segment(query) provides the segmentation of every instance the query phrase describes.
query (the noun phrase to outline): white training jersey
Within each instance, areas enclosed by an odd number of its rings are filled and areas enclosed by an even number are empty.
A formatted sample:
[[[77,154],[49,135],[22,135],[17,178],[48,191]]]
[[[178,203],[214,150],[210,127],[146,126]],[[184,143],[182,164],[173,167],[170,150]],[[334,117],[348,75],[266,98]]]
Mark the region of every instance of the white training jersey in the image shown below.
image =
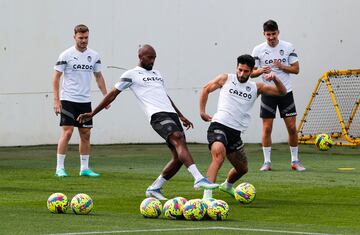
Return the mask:
[[[91,102],[91,81],[94,72],[101,72],[101,61],[99,56],[97,52],[88,48],[86,51],[82,52],[79,51],[73,46],[61,53],[53,69],[63,73],[62,88],[61,86],[60,100],[64,100],[81,103]]]
[[[223,86],[220,90],[220,93],[218,102],[217,111],[213,117],[211,122],[217,122],[234,129],[242,132],[247,129],[251,120],[251,110],[257,98],[257,87],[256,82],[248,80],[248,81],[244,83],[240,83],[237,78],[236,74],[228,74],[228,78]]]
[[[165,90],[164,79],[161,75],[159,71],[155,70],[147,70],[138,66],[133,69],[127,71],[120,76],[120,81],[115,84],[115,88],[122,91],[128,88],[134,93],[138,100],[142,108],[150,121],[153,114],[160,112],[167,112],[176,113]]]
[[[287,66],[294,63],[298,61],[298,57],[292,44],[285,41],[279,40],[278,45],[274,47],[270,47],[267,42],[262,43],[254,48],[252,54],[255,60],[255,67],[260,68],[264,66],[270,66],[274,74],[279,78],[286,88],[288,92],[292,91],[292,86],[290,78],[290,74],[283,71],[279,69],[273,65],[274,61],[281,61],[281,63]],[[266,81],[264,78],[265,74],[263,74],[262,77],[264,82],[268,84],[273,82]]]

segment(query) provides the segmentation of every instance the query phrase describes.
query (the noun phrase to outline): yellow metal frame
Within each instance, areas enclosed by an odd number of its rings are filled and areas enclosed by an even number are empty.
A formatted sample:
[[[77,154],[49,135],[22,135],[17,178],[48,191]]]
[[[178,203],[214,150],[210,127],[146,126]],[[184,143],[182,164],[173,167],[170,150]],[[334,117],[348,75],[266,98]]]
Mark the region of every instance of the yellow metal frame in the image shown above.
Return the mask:
[[[330,134],[336,145],[343,146],[360,146],[360,138],[353,138],[349,136],[348,131],[355,116],[359,108],[360,100],[360,96],[357,101],[355,106],[352,111],[348,123],[344,123],[338,104],[329,80],[329,77],[336,76],[341,76],[360,75],[360,69],[355,70],[334,70],[328,71],[321,76],[318,81],[313,92],[309,102],[306,108],[302,118],[297,129],[299,136],[299,143],[304,144],[314,144],[316,136],[308,135],[301,135],[300,131],[305,121],[310,109],[312,103],[320,86],[321,82],[325,82],[327,87],[340,124],[343,133],[338,133]]]

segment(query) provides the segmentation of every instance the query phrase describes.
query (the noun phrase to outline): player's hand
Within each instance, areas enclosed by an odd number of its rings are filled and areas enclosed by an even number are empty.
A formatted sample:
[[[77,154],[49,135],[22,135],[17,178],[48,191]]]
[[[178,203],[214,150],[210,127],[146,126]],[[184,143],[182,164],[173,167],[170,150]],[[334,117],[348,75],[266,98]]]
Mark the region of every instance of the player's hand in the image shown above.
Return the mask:
[[[273,62],[274,67],[278,68],[278,69],[282,70],[283,66],[284,65],[280,62],[282,61],[276,60]]]
[[[187,130],[191,128],[194,128],[193,123],[188,120],[188,119],[183,116],[178,118],[182,121],[184,127],[186,127],[186,131]]]
[[[54,111],[56,115],[57,115],[61,113],[61,103],[59,102],[55,102],[54,105]]]
[[[80,123],[84,123],[92,119],[92,113],[83,113],[85,114],[80,114],[77,119],[78,122]]]
[[[262,69],[262,73],[264,74],[268,74],[272,71],[270,66],[264,66],[260,69]]]
[[[212,119],[212,117],[206,113],[205,112],[201,112],[200,115],[203,121],[204,120],[206,122],[210,122]]]
[[[276,75],[272,73],[268,74],[267,73],[264,77],[265,80],[268,81],[274,81],[272,80],[276,79]]]

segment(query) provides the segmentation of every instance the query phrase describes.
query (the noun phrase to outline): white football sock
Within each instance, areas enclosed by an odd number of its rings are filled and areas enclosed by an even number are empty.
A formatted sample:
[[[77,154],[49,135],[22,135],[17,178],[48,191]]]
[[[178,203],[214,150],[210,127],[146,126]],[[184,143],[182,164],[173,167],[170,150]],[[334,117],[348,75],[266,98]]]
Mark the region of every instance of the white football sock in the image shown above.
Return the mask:
[[[212,191],[214,190],[205,189],[203,195],[203,199],[213,198],[212,197]]]
[[[152,184],[149,188],[152,189],[157,189],[162,188],[162,187],[167,181],[161,174]]]
[[[57,154],[57,162],[56,171],[57,171],[62,168],[64,168],[64,163],[66,155],[64,154]]]
[[[227,179],[226,179],[223,184],[225,187],[226,188],[228,189],[233,187],[233,184],[228,182]]]
[[[89,169],[89,155],[80,155],[80,161],[81,165],[80,170],[81,171]]]
[[[190,165],[188,168],[187,168],[190,173],[191,173],[195,180],[195,182],[196,182],[202,179],[203,178],[205,177],[200,173],[195,164]]]
[[[294,147],[290,146],[291,159],[292,163],[294,161],[299,161],[298,156],[298,146]]]
[[[264,162],[271,162],[271,147],[262,147],[263,151],[264,158]]]

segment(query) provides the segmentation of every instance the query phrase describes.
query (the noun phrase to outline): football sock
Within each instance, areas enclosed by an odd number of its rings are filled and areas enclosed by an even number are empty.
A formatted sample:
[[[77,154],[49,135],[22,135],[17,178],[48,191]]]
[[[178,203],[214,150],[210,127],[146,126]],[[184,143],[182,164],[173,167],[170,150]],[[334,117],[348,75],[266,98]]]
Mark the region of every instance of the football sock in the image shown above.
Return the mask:
[[[233,187],[233,184],[228,182],[226,179],[223,184],[225,187],[226,188],[228,189]]]
[[[214,190],[210,190],[206,189],[205,191],[204,189],[203,198],[204,199],[212,198],[212,191]]]
[[[80,160],[81,166],[80,171],[82,171],[88,169],[89,169],[89,155],[80,155]]]
[[[290,146],[291,159],[292,163],[293,161],[297,161],[299,160],[298,157],[298,146],[294,147]]]
[[[264,158],[264,162],[271,162],[271,158],[270,160],[271,154],[271,147],[262,147],[263,151]]]
[[[167,181],[161,174],[152,184],[150,187],[152,189],[157,189],[162,188],[162,187]]]
[[[64,154],[57,154],[57,164],[56,171],[62,168],[64,168],[64,163],[66,155]]]
[[[190,173],[191,173],[195,180],[195,182],[196,182],[202,179],[203,178],[205,177],[200,173],[195,164],[190,165],[188,168],[187,168]]]

